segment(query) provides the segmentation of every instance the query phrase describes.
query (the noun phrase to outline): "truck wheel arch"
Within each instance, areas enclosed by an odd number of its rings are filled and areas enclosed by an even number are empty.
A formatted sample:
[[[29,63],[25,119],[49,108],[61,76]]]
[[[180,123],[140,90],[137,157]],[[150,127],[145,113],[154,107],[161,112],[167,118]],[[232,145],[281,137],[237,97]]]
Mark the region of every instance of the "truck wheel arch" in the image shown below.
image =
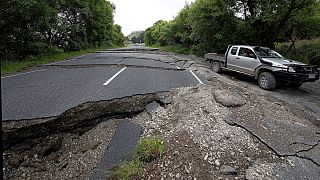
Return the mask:
[[[263,72],[268,72],[274,75],[274,72],[270,69],[265,67],[261,67],[261,68],[256,69],[254,76],[256,80],[258,79],[260,74]]]

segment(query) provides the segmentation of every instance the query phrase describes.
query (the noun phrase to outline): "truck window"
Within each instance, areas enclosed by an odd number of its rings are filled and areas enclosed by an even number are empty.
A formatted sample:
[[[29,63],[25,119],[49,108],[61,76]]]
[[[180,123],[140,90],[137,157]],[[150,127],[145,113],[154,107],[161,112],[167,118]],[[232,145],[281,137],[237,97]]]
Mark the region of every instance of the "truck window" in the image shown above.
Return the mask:
[[[231,54],[234,55],[236,55],[238,48],[239,47],[233,47],[231,50]]]
[[[245,57],[254,58],[255,56],[254,52],[251,50],[247,48],[240,48],[238,55],[241,56]]]

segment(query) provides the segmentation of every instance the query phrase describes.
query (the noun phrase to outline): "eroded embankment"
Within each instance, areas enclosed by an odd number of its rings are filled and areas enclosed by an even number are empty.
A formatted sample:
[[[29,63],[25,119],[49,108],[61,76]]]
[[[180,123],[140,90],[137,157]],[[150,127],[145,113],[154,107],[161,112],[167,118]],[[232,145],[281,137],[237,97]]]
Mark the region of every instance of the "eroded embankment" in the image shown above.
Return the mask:
[[[68,110],[59,116],[55,117],[32,120],[12,121],[7,121],[3,123],[4,167],[4,179],[66,179],[78,177],[82,179],[88,177],[92,170],[97,166],[104,151],[110,142],[118,126],[122,119],[131,118],[144,111],[147,104],[156,101],[162,104],[165,104],[163,92],[150,94],[138,95],[105,101],[91,102],[85,103]]]

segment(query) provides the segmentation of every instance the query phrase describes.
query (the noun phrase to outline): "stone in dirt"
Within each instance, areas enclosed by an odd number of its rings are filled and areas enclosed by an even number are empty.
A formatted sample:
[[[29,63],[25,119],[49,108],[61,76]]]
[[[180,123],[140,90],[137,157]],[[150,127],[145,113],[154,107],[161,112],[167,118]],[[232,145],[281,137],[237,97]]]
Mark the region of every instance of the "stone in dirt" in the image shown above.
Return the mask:
[[[20,155],[14,154],[11,156],[10,156],[8,161],[9,165],[10,165],[16,168],[20,166],[23,160],[23,159]]]
[[[220,172],[224,175],[236,175],[237,173],[236,169],[230,166],[226,165],[222,165],[220,168]]]
[[[160,104],[159,104],[155,101],[153,101],[153,102],[149,104],[145,107],[147,112],[151,117],[159,106],[160,108]]]
[[[213,94],[215,98],[216,101],[224,106],[229,107],[236,107],[241,106],[245,104],[246,104],[246,102],[244,98],[243,98],[239,95],[235,93],[230,91],[231,90],[215,90]]]

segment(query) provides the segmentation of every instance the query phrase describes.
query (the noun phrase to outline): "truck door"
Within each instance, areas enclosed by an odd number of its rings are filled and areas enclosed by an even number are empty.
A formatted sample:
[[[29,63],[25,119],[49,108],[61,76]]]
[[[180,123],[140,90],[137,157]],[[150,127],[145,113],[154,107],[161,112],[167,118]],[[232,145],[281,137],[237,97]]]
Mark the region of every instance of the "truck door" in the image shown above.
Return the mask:
[[[254,71],[256,67],[259,63],[259,60],[258,60],[256,55],[255,54],[251,49],[247,48],[241,47],[238,52],[238,56],[235,59],[234,63],[233,63],[235,71],[236,70],[242,72],[249,75],[254,75]]]
[[[238,57],[237,54],[239,48],[237,47],[231,47],[233,48],[229,51],[231,52],[228,52],[227,57],[227,67],[230,69],[235,69],[235,66],[234,66],[236,58]]]

